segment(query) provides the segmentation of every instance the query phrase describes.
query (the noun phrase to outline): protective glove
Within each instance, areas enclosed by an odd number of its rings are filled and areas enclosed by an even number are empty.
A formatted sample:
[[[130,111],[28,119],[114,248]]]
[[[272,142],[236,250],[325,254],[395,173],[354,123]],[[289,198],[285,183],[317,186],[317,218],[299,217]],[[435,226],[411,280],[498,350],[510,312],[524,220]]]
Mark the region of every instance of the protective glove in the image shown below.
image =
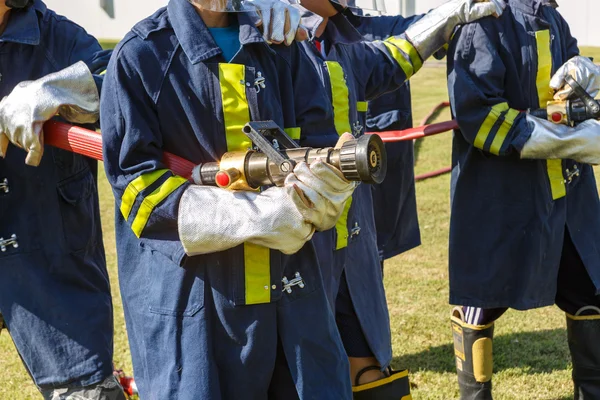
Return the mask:
[[[232,191],[216,187],[191,185],[183,194],[179,204],[178,225],[179,237],[186,253],[191,256],[226,250],[247,242],[278,250],[286,254],[292,254],[300,250],[306,241],[310,240],[314,232],[314,226],[305,220],[292,199],[296,192],[293,187],[272,187],[262,192]]]
[[[306,30],[300,26],[300,14],[299,10],[286,3],[279,0],[252,0],[244,3],[244,7],[249,11],[253,12],[255,16],[255,25],[262,29],[263,37],[267,43],[284,44],[288,46],[295,40],[302,41],[308,39],[308,34]]]
[[[550,87],[557,91],[553,97],[557,100],[566,100],[571,94],[573,90],[565,81],[566,76],[570,76],[575,79],[580,86],[593,97],[597,95],[600,89],[600,67],[593,63],[588,57],[576,56],[569,60],[559,68],[553,76],[550,82]]]
[[[0,157],[5,157],[9,142],[27,151],[26,164],[36,166],[40,163],[44,148],[43,143],[43,124],[58,113],[62,117],[73,123],[95,123],[99,117],[99,94],[92,74],[86,64],[81,61],[67,68],[34,81],[21,82],[11,93],[0,102]]]
[[[356,187],[356,183],[347,181],[339,170],[320,160],[316,160],[308,166],[305,162],[298,163],[294,169],[294,174],[287,175],[284,186],[287,187],[291,186],[296,190],[292,194],[292,199],[305,219],[314,225],[319,232],[333,228],[344,209],[345,203]],[[346,133],[337,141],[336,148],[340,148],[345,141],[353,139],[352,134]]]
[[[407,28],[405,33],[407,38],[413,45],[423,60],[427,59],[444,45],[449,42],[451,36],[456,27],[462,24],[466,24],[488,16],[501,16],[506,6],[505,0],[451,0],[430,11],[422,18]]]
[[[571,127],[535,117],[530,115],[526,115],[526,120],[529,126],[532,130],[532,134],[523,147],[520,154],[522,159],[572,159],[578,162],[590,164],[600,164],[600,122],[594,119],[585,121],[575,127]]]

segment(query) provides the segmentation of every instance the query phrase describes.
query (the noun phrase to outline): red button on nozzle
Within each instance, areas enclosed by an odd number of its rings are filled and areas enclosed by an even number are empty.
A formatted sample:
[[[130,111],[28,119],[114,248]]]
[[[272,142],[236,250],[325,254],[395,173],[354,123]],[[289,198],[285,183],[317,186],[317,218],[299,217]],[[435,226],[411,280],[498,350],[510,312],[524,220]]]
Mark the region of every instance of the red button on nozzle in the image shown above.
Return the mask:
[[[228,173],[224,171],[219,171],[215,176],[215,180],[218,186],[223,188],[227,188],[230,185],[231,181],[230,177]]]
[[[563,117],[563,115],[562,114],[558,112],[555,112],[551,114],[551,120],[555,123],[559,123],[562,121]]]

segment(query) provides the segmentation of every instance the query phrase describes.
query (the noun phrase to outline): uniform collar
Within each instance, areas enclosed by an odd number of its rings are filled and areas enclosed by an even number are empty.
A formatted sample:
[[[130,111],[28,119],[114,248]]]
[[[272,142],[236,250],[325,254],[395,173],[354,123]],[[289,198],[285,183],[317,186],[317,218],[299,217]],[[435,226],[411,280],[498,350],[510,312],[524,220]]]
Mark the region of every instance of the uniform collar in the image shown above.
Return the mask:
[[[11,14],[9,18],[8,24],[4,32],[0,37],[0,42],[11,42],[29,45],[39,45],[40,41],[40,29],[37,12],[44,13],[47,7],[40,1],[35,1],[34,5],[24,10],[11,10]]]
[[[183,50],[191,62],[194,64],[201,62],[222,53],[222,51],[214,40],[208,28],[197,13],[195,8],[186,0],[171,0],[167,6],[168,14],[176,36]],[[237,18],[240,29],[239,34],[240,43],[242,46],[253,43],[262,43],[267,46],[261,34],[254,25],[249,15],[245,13],[232,13],[233,16]]]
[[[329,18],[324,35],[325,39],[330,41],[333,44],[350,44],[360,42],[364,40],[362,35],[357,30],[354,26],[342,13],[339,13],[334,16]]]
[[[537,15],[540,9],[543,4],[543,0],[509,0],[509,4],[511,8],[517,9],[521,11],[526,14],[533,15]]]

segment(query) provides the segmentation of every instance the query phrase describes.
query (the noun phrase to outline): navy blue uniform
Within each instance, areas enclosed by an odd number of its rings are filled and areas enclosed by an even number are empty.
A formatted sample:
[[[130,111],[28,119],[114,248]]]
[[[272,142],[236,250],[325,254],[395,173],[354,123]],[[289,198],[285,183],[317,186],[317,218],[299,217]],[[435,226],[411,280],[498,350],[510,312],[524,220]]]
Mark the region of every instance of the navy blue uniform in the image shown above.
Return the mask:
[[[24,163],[26,152],[11,145],[5,158],[0,161],[0,217],[0,237],[7,239],[14,235],[15,241],[0,250],[0,310],[21,357],[36,383],[41,389],[86,386],[99,382],[112,375],[113,329],[112,306],[102,238],[96,182],[97,163],[73,153],[47,147],[39,167],[29,167]],[[0,98],[8,95],[19,82],[37,79],[70,66],[79,61],[84,61],[94,73],[103,72],[108,61],[109,53],[103,52],[97,41],[77,25],[47,9],[43,2],[38,1],[25,10],[12,10],[6,29],[0,37]]]
[[[240,129],[250,120],[273,120],[297,139],[315,130],[326,132],[324,120],[331,119],[331,106],[319,86],[306,83],[319,81],[315,70],[297,46],[269,47],[244,13],[229,14],[238,21],[240,49],[228,63],[199,15],[187,0],[171,0],[169,5],[135,26],[116,49],[107,74],[102,103],[102,126],[107,175],[116,197],[116,229],[121,289],[136,378],[143,399],[261,399],[280,396],[347,399],[352,398],[347,363],[330,307],[327,302],[314,249],[310,241],[297,253],[290,256],[248,243],[223,252],[187,257],[177,234],[178,203],[189,182],[167,170],[161,160],[165,150],[197,163],[219,160],[226,151],[247,149],[251,145]],[[282,292],[282,277],[293,278],[298,272],[305,284]]]
[[[600,205],[592,167],[569,160],[520,160],[519,152],[532,133],[521,110],[544,107],[553,95],[548,83],[555,70],[579,52],[576,41],[571,35],[567,23],[554,9],[537,0],[511,1],[502,18],[487,18],[459,29],[449,49],[448,66],[448,84],[452,110],[461,129],[454,134],[450,239],[450,303],[485,308],[508,307],[526,309],[554,304],[565,237],[568,233],[597,291],[600,286]]]
[[[319,253],[319,260],[324,265],[330,265],[333,270],[329,276],[330,282],[325,281],[329,290],[330,301],[335,302],[336,315],[347,353],[352,357],[362,357],[375,356],[382,366],[389,365],[392,355],[388,313],[378,252],[371,186],[359,185],[335,231],[318,234],[315,240]],[[397,89],[422,66],[422,62],[411,44],[401,37],[393,37],[386,41],[362,42],[363,38],[343,15],[339,14],[330,19],[323,36],[326,56],[311,42],[303,42],[303,47],[319,71],[333,106],[335,128],[339,134],[350,132],[357,136],[364,134],[366,121],[366,102],[388,91]],[[311,146],[313,137],[305,137],[305,143]]]
[[[373,201],[379,254],[382,260],[388,259],[421,245],[420,233],[418,221],[414,175],[414,148],[412,140],[386,144],[388,167],[386,178],[382,184],[372,186]],[[377,132],[407,129],[413,127],[410,87],[408,80],[400,89],[370,101],[366,117],[366,131]],[[354,24],[366,41],[384,40],[391,36],[402,34],[413,23],[423,16],[418,15],[405,18],[401,16],[355,17]]]

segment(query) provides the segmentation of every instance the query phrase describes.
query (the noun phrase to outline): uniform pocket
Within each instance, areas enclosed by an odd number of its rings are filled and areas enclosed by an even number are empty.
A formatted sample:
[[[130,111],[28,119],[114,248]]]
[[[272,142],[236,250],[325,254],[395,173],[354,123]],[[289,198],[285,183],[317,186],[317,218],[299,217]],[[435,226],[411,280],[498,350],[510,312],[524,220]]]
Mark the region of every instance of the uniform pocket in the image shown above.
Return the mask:
[[[68,250],[73,251],[78,251],[87,248],[90,244],[95,245],[96,238],[94,234],[98,228],[99,220],[99,215],[97,215],[97,200],[94,194],[97,190],[94,178],[90,171],[87,168],[58,183],[59,204],[63,226],[63,232]]]
[[[145,250],[147,261],[146,266],[142,265],[144,269],[147,265],[147,299],[148,311],[155,314],[184,317],[191,317],[198,313],[204,306],[204,265],[179,266],[160,252],[150,248],[147,244],[140,244]]]

